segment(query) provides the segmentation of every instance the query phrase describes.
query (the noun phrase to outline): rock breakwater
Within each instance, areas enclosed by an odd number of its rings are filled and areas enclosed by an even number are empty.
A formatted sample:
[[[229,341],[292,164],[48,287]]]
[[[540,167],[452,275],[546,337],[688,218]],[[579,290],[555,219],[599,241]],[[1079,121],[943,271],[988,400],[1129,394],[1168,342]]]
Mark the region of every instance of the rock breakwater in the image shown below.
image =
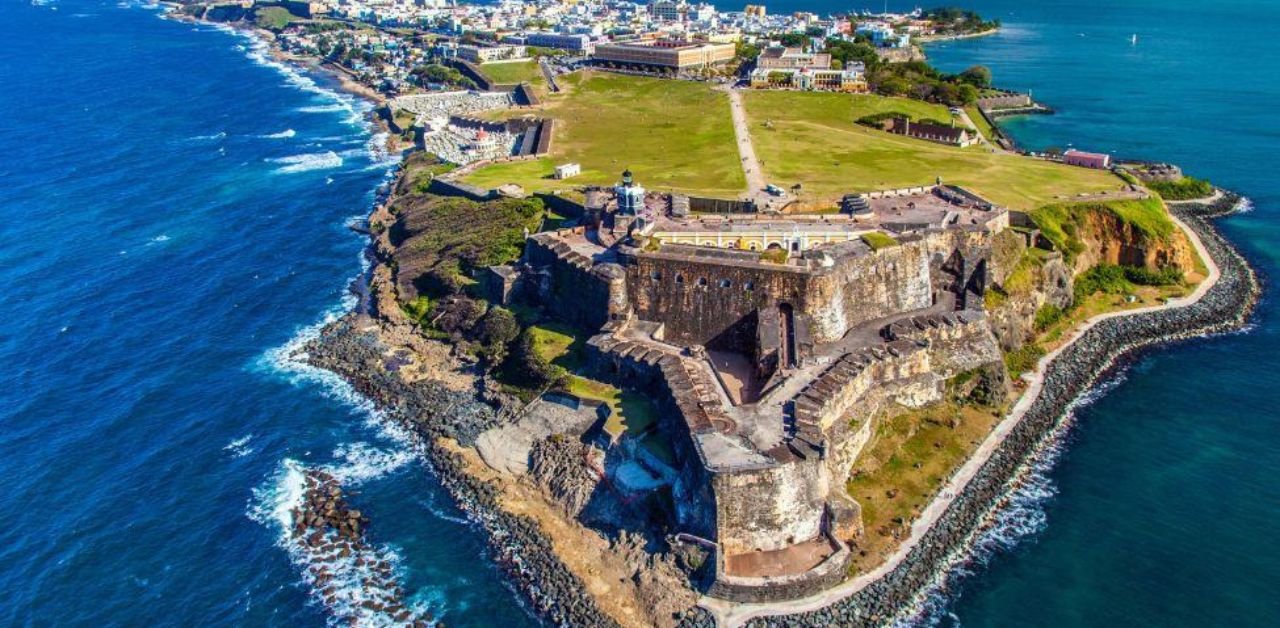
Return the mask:
[[[386,367],[386,348],[379,339],[379,324],[363,315],[351,314],[327,326],[316,339],[301,349],[298,357],[314,366],[336,372],[350,382],[356,390],[386,411],[386,417],[409,431],[417,449],[438,480],[448,490],[471,521],[485,532],[492,558],[538,617],[554,625],[593,626],[616,626],[617,622],[602,612],[592,600],[581,580],[565,567],[535,521],[526,516],[512,514],[500,508],[498,487],[468,473],[461,455],[440,445],[439,438],[452,438],[465,445],[472,444],[478,434],[499,422],[491,408],[476,400],[474,394],[447,389],[429,379],[407,383]]]
[[[423,628],[434,624],[432,616],[406,604],[403,589],[396,578],[392,559],[366,541],[365,534],[369,521],[367,516],[349,506],[342,487],[334,476],[322,470],[305,470],[303,474],[303,491],[298,504],[290,509],[290,540],[296,552],[305,557],[304,580],[335,621],[342,624],[372,624]]]
[[[991,523],[993,514],[1006,505],[1012,490],[1023,477],[1028,463],[1062,423],[1073,403],[1083,395],[1125,355],[1152,344],[1242,328],[1261,291],[1255,274],[1245,259],[1211,226],[1210,219],[1232,212],[1240,198],[1229,195],[1210,204],[1178,204],[1170,210],[1199,236],[1200,241],[1220,272],[1219,280],[1193,304],[1104,319],[1091,327],[1046,366],[1041,391],[999,447],[900,563],[880,579],[821,609],[790,615],[759,617],[748,622],[752,626],[882,626],[912,613],[932,589],[945,586],[947,569],[965,559],[978,533]],[[703,612],[686,619],[684,626],[714,626],[711,613]]]

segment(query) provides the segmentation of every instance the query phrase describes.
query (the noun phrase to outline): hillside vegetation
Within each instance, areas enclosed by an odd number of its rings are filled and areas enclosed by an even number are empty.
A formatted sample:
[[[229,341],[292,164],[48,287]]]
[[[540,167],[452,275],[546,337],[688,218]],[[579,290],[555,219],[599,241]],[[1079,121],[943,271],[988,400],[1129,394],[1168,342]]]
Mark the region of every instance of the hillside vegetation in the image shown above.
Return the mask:
[[[1123,224],[1132,226],[1140,235],[1151,240],[1166,240],[1177,230],[1160,199],[1154,198],[1098,202],[1049,204],[1033,210],[1030,215],[1043,234],[1060,250],[1070,257],[1083,252],[1086,246],[1080,235],[1080,229],[1086,215],[1091,212],[1101,212],[1115,217]]]

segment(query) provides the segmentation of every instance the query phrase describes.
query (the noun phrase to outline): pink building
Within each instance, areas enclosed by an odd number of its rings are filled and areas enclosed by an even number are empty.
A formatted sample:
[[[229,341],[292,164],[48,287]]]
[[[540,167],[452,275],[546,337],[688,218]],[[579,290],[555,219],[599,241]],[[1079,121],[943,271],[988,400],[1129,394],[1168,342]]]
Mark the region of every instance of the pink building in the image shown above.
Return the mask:
[[[1102,169],[1108,169],[1111,165],[1111,156],[1106,154],[1085,152],[1073,149],[1069,149],[1063,155],[1063,159],[1066,164],[1089,168]]]

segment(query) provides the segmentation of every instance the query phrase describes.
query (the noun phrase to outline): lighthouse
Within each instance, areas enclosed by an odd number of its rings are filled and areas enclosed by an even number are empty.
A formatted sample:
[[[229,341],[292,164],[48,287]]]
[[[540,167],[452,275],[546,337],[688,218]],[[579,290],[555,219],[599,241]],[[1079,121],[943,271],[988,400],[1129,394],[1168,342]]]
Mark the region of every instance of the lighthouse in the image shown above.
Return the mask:
[[[619,213],[627,215],[640,215],[644,209],[644,201],[645,189],[634,181],[633,174],[629,168],[623,171],[621,180],[614,189],[617,200]]]

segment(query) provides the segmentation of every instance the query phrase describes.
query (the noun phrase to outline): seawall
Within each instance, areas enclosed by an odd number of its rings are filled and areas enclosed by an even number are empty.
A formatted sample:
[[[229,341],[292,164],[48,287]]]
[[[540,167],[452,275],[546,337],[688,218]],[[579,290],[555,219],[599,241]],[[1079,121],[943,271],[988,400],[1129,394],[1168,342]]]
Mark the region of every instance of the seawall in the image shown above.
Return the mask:
[[[1245,259],[1214,228],[1209,220],[1230,211],[1233,201],[1226,199],[1212,205],[1184,204],[1170,208],[1219,272],[1216,280],[1190,303],[1098,319],[1055,355],[1046,357],[1038,393],[1018,404],[1026,408],[956,496],[942,506],[942,513],[928,526],[900,559],[828,592],[804,600],[767,606],[729,605],[703,601],[714,609],[722,625],[783,626],[873,626],[886,624],[916,608],[925,595],[945,577],[946,570],[966,556],[974,538],[1007,499],[1029,461],[1063,421],[1072,403],[1083,395],[1125,355],[1151,344],[1237,329],[1243,326],[1260,293],[1257,278]],[[708,626],[716,622],[710,611],[685,621],[685,625]]]

